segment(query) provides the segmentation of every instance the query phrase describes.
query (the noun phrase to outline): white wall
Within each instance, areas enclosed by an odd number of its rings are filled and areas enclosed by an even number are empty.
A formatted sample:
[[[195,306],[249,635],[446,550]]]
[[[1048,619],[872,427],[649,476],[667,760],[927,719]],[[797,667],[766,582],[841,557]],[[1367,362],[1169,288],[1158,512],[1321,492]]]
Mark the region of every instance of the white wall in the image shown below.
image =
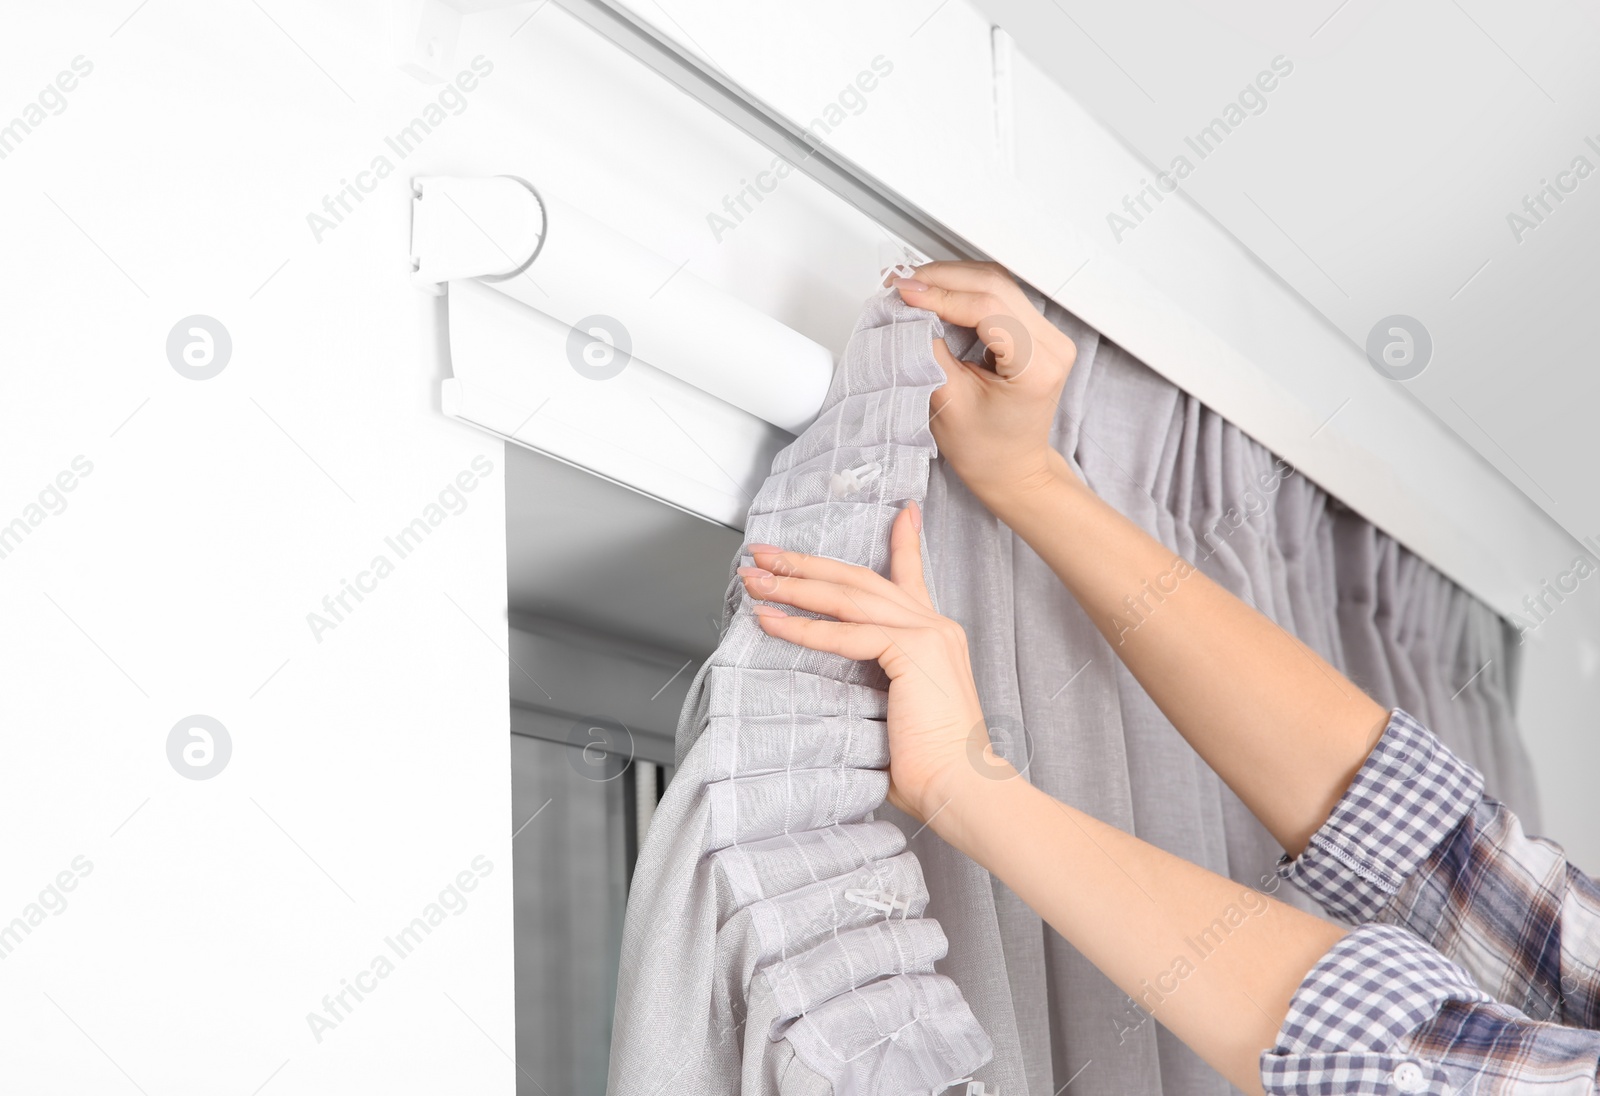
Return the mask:
[[[0,522],[39,517],[0,560],[5,766],[0,769],[0,828],[12,838],[0,881],[0,929],[79,863],[66,906],[0,949],[0,1018],[8,1037],[5,1079],[35,1092],[513,1091],[511,839],[508,730],[504,458],[498,443],[439,416],[425,299],[405,280],[408,175],[517,171],[838,350],[873,279],[882,233],[798,174],[731,232],[713,233],[706,216],[772,157],[554,7],[529,4],[468,19],[456,69],[481,55],[492,67],[407,157],[386,145],[440,94],[399,71],[385,35],[387,3],[98,3],[17,19],[0,38],[0,127],[75,61],[88,68],[0,158],[0,200],[7,202],[6,369],[0,412]],[[472,873],[469,898],[318,1042],[307,1020],[464,870]],[[199,313],[221,320],[232,340],[231,359],[211,380],[180,377],[164,348],[175,322]],[[198,712],[226,727],[233,753],[217,776],[187,780],[167,759],[169,729]],[[385,543],[479,460],[476,489],[404,560]],[[383,553],[395,566],[335,627],[315,637],[306,617]],[[627,559],[651,546],[617,544],[606,523],[574,522],[571,539],[593,538],[595,558]],[[40,492],[81,455],[92,466],[59,501]],[[323,207],[349,180],[373,187],[335,220]],[[393,173],[360,177],[383,154]]]
[[[435,367],[419,353],[420,299],[404,279],[406,187],[397,173],[318,243],[305,218],[432,95],[365,42],[372,13],[300,2],[230,5],[159,2],[56,7],[0,37],[0,116],[9,117],[80,55],[94,67],[53,114],[0,160],[0,195],[6,204],[6,350],[0,521],[23,515],[45,485],[82,454],[93,470],[0,564],[6,759],[0,782],[0,830],[9,836],[0,887],[0,922],[24,912],[78,856],[89,866],[71,894],[0,961],[0,1020],[7,1046],[3,1088],[34,1093],[512,1092],[511,860],[507,723],[503,462],[500,446],[437,415]],[[232,337],[232,360],[211,380],[181,378],[163,348],[175,321],[199,312],[220,319]],[[167,760],[168,729],[194,712],[225,725],[233,755],[217,776],[186,780]],[[381,954],[396,968],[318,1042],[306,1017]],[[315,637],[306,616],[382,554],[395,566],[334,630]],[[384,543],[472,468],[475,487],[406,559]],[[466,873],[474,890],[403,960],[384,943]],[[418,159],[482,136],[476,101],[429,140]]]

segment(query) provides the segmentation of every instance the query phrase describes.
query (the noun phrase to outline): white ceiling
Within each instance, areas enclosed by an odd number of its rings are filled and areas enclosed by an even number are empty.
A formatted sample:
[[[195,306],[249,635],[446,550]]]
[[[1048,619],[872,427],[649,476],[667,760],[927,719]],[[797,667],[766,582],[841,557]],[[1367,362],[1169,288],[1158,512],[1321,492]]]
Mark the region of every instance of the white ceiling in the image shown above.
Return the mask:
[[[1029,58],[1133,148],[1152,171],[1125,184],[1132,208],[1107,208],[1102,243],[1122,247],[1186,198],[1204,209],[1360,347],[1385,318],[1401,314],[1421,322],[1433,342],[1432,359],[1414,379],[1395,380],[1570,532],[1579,538],[1600,532],[1600,491],[1594,490],[1588,444],[1600,385],[1588,315],[1600,286],[1600,65],[1600,14],[1592,5],[1440,0],[1409,4],[1356,0],[1295,7],[1255,0],[1157,0],[1132,6],[977,0]],[[1159,169],[1177,181],[1176,196],[1138,196]],[[1231,126],[1197,138],[1244,94]],[[1536,194],[1547,182],[1568,191],[1542,210]]]

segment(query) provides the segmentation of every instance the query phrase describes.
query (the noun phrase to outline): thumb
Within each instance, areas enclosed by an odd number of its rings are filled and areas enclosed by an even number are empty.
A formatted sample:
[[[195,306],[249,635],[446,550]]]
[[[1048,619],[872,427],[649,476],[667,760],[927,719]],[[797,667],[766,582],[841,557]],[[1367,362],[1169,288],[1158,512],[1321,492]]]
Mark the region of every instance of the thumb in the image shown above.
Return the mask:
[[[975,399],[979,394],[976,390],[987,379],[992,380],[982,368],[955,357],[942,337],[932,343],[934,357],[946,376],[946,383],[930,393],[930,408],[932,416],[938,416],[950,402]]]
[[[889,579],[920,604],[931,608],[931,599],[926,586],[922,563],[920,533],[922,518],[920,506],[914,501],[907,504],[896,517],[891,527],[890,540]]]
[[[1003,379],[1014,380],[1026,372],[1033,362],[1034,341],[1031,333],[1023,321],[1013,315],[998,313],[980,319],[974,327],[986,347],[985,360],[994,364],[995,372]]]

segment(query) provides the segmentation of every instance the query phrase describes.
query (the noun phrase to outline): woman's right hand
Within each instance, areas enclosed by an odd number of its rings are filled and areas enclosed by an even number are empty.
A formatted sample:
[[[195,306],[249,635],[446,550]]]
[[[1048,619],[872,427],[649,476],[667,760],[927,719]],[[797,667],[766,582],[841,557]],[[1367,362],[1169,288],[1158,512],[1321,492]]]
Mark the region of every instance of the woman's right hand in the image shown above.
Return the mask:
[[[931,429],[940,451],[968,487],[985,502],[1038,484],[1059,472],[1062,461],[1050,444],[1050,433],[1064,384],[1076,357],[1076,344],[1037,311],[1003,268],[994,263],[936,262],[915,268],[915,277],[893,283],[907,303],[933,312],[946,322],[975,329],[989,350],[993,371],[955,358],[942,338],[934,341],[934,353],[949,379],[930,399]]]

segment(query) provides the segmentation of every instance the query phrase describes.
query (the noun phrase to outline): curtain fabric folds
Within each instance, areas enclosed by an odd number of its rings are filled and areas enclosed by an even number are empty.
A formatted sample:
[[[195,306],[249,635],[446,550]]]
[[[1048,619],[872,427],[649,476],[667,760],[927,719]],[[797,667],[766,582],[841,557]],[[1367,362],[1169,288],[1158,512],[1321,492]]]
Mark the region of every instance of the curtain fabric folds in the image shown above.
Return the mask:
[[[624,938],[610,1077],[612,1096],[661,1093],[930,1093],[969,1075],[1007,1096],[1054,1096],[1070,1079],[1076,1096],[1221,1095],[1234,1091],[991,876],[885,802],[884,680],[877,668],[775,642],[755,627],[741,583],[730,582],[724,638],[695,681],[678,732],[679,771],[655,817],[635,874]],[[976,338],[882,292],[867,304],[819,420],[779,456],[752,509],[746,537],[885,570],[888,523],[908,499],[924,503],[926,572],[938,609],[967,628],[978,688],[995,747],[1046,792],[1198,864],[1309,910],[1312,903],[1272,875],[1281,849],[1167,721],[1042,560],[983,507],[937,459],[927,424],[927,394],[943,381],[930,341],[943,335],[956,355],[977,360]],[[1489,791],[1537,826],[1537,797],[1513,717],[1514,639],[1497,615],[1217,415],[1053,304],[1035,300],[1079,348],[1051,440],[1097,493],[1215,580],[1297,636],[1386,705],[1406,708],[1485,775]],[[1114,626],[1137,629],[1182,580],[1157,575]]]
[[[677,732],[678,771],[656,812],[634,875],[622,947],[610,1075],[612,1094],[723,1093],[837,1094],[940,1091],[992,1058],[994,1047],[952,976],[959,967],[940,924],[924,917],[929,900],[924,861],[906,848],[905,829],[872,817],[887,795],[886,682],[879,667],[773,640],[757,626],[742,584],[730,579],[722,640],[693,682]],[[889,525],[907,500],[924,497],[934,452],[927,411],[929,393],[944,380],[930,347],[944,329],[937,319],[882,293],[867,306],[817,421],[775,459],[771,475],[753,501],[746,529],[750,542],[774,543],[885,570]]]

